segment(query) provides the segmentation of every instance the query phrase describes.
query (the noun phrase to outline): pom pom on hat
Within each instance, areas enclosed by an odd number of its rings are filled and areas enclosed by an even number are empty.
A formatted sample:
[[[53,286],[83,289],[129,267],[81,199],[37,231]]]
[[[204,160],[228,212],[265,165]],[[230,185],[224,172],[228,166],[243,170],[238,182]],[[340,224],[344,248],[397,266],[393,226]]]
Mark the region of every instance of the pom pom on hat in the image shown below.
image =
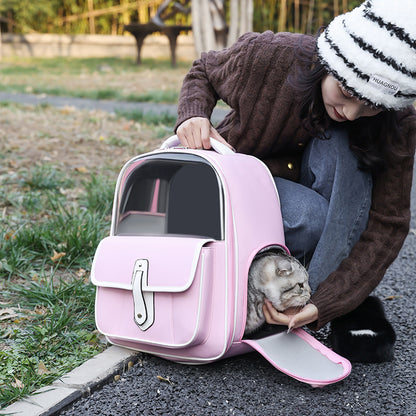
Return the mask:
[[[356,97],[364,100],[374,105],[388,109],[399,109],[412,104],[416,99],[416,0],[368,0],[350,12],[336,17],[319,37],[317,42],[318,54],[321,61],[332,75],[341,83],[346,90]]]

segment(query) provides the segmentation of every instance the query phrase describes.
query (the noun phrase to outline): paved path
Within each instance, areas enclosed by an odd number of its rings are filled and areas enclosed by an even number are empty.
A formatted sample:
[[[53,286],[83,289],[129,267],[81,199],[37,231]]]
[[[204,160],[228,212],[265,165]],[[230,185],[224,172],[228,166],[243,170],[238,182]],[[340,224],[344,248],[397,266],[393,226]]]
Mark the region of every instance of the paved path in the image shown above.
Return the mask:
[[[320,389],[314,389],[298,382],[277,371],[256,353],[229,359],[205,366],[187,366],[169,362],[146,354],[140,354],[138,363],[129,371],[123,374],[120,380],[106,385],[89,396],[77,402],[67,410],[58,413],[63,416],[96,415],[120,416],[135,415],[203,416],[208,415],[266,416],[319,415],[332,416],[369,415],[410,416],[416,414],[416,289],[415,279],[416,247],[416,224],[414,216],[412,222],[411,231],[398,258],[388,271],[384,280],[375,293],[382,298],[393,296],[393,300],[384,300],[386,312],[396,330],[397,338],[394,362],[378,364],[353,364],[352,374],[340,383]],[[416,192],[413,188],[412,198],[414,215],[416,206]],[[172,384],[158,380],[158,375],[170,380]],[[319,332],[318,337],[325,338],[327,329]]]
[[[157,114],[165,114],[176,115],[177,106],[173,104],[165,104],[138,102],[128,102],[112,100],[96,100],[81,98],[55,96],[43,94],[30,94],[14,93],[0,92],[0,102],[15,102],[33,105],[47,104],[58,107],[71,106],[81,109],[96,109],[110,112],[121,111],[142,111],[144,115],[145,113]],[[228,110],[221,108],[216,108],[213,113],[212,122],[218,122],[223,118]]]
[[[384,280],[374,293],[382,298],[394,297],[384,301],[386,312],[396,331],[397,337],[394,362],[378,364],[353,364],[352,374],[340,383],[319,389],[315,389],[294,380],[276,370],[255,352],[204,366],[189,366],[173,363],[142,353],[133,356],[136,362],[129,371],[121,372],[120,367],[133,358],[127,350],[116,351],[112,349],[76,370],[73,374],[59,381],[51,388],[44,389],[49,398],[42,403],[40,394],[0,412],[15,411],[17,415],[28,416],[42,415],[83,416],[96,415],[105,416],[172,415],[185,416],[226,415],[249,416],[302,415],[331,416],[366,415],[411,416],[416,414],[416,286],[415,282],[416,246],[416,190],[414,186],[412,194],[412,209],[413,217],[409,234],[398,258],[389,269]],[[54,106],[58,100],[62,100],[60,105],[75,105],[81,108],[100,108],[97,102],[54,97],[53,104],[48,96],[49,103]],[[327,327],[315,335],[324,343],[327,333]],[[114,381],[114,374],[122,374],[118,381]],[[159,379],[158,376],[169,379],[170,383]],[[4,94],[0,94],[0,101],[4,100]],[[136,108],[142,105],[129,103]],[[24,101],[26,96],[19,98]]]

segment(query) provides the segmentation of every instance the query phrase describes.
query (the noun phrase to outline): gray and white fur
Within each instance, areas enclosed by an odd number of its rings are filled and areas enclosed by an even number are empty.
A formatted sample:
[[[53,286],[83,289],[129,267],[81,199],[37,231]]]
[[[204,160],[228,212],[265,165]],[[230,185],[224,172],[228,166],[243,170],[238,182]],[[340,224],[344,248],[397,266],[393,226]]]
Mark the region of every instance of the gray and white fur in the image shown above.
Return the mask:
[[[304,266],[295,258],[282,251],[276,252],[265,253],[255,257],[249,269],[247,303],[247,317],[245,331],[245,335],[250,334],[262,326],[265,322],[265,318],[263,312],[263,304],[267,298],[278,311],[283,312],[288,308],[297,307],[303,307],[310,298],[311,290],[308,281],[308,273]]]

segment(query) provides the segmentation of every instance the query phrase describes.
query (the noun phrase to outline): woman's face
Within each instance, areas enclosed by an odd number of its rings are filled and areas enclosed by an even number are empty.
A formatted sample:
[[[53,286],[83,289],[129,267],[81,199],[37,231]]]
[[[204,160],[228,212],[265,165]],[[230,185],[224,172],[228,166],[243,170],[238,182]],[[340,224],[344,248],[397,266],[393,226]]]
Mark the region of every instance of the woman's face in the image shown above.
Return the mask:
[[[328,75],[321,81],[321,88],[322,96],[325,108],[330,118],[337,122],[352,121],[362,117],[371,117],[378,114],[383,110],[372,107],[365,102],[361,101],[350,95],[332,75]]]

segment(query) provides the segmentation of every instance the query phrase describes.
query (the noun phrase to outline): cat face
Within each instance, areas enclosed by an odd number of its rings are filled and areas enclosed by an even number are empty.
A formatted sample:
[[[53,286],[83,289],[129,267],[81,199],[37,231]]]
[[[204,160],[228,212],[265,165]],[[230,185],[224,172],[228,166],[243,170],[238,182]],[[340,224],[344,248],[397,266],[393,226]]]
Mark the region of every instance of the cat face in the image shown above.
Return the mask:
[[[303,307],[309,299],[311,294],[311,290],[308,281],[308,273],[301,263],[293,257],[281,253],[267,256],[259,259],[258,273],[256,287],[273,305],[279,311],[283,311],[291,307]]]

